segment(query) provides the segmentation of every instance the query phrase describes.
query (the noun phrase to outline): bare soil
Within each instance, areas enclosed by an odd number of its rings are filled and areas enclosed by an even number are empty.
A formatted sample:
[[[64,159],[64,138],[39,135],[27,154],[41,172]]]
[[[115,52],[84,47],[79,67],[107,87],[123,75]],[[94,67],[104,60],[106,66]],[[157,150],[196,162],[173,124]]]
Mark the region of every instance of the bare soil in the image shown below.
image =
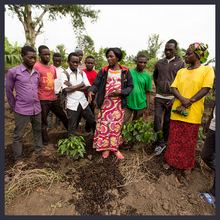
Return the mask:
[[[27,186],[22,189],[20,193],[14,193],[14,198],[5,198],[5,215],[215,215],[215,205],[204,204],[197,198],[197,194],[201,192],[209,192],[214,180],[214,174],[211,169],[207,167],[201,159],[200,154],[204,143],[198,141],[195,157],[195,167],[190,175],[185,176],[181,170],[173,168],[166,170],[162,168],[165,162],[164,151],[158,156],[153,156],[154,152],[154,144],[144,144],[137,150],[132,150],[130,146],[124,143],[120,147],[121,152],[125,156],[125,160],[118,161],[112,153],[107,159],[103,159],[100,152],[96,152],[92,147],[93,139],[92,135],[85,137],[86,145],[86,152],[85,157],[77,160],[72,158],[68,159],[65,155],[61,155],[57,150],[58,139],[67,138],[67,132],[65,129],[58,131],[54,127],[49,131],[50,139],[56,150],[48,157],[39,156],[37,157],[33,156],[34,146],[32,128],[29,122],[23,140],[23,155],[25,166],[19,171],[14,169],[14,158],[13,154],[12,143],[14,124],[14,114],[9,112],[9,106],[5,97],[5,188],[19,174],[31,171],[46,169],[52,172],[63,175],[63,178],[50,184],[42,184],[35,187],[31,186]],[[205,110],[202,123],[206,122],[212,108],[213,102],[205,103]],[[153,99],[156,93],[152,92],[150,110],[150,114],[147,121],[153,121]],[[78,131],[84,131],[84,123],[86,122],[82,119],[83,125],[76,130]],[[27,192],[22,194],[22,190]]]

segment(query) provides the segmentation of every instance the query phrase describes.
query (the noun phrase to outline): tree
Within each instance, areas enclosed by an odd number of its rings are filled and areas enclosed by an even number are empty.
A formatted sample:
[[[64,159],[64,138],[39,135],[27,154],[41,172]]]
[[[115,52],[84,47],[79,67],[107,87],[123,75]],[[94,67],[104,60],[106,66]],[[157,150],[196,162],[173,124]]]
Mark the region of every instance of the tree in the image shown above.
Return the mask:
[[[61,45],[57,45],[55,51],[56,53],[60,53],[62,57],[62,61],[65,62],[66,62],[67,58],[67,56],[66,49],[64,44],[59,44]]]
[[[90,6],[76,5],[8,5],[7,9],[14,15],[16,15],[22,24],[24,28],[26,40],[26,45],[34,47],[37,36],[42,33],[43,22],[43,18],[47,12],[49,15],[49,21],[53,21],[59,18],[65,17],[69,15],[71,16],[71,21],[74,30],[76,34],[80,32],[85,29],[84,24],[85,18],[89,18],[93,24],[97,20],[100,10],[92,10]],[[35,11],[38,16],[33,17],[32,14]]]
[[[159,52],[160,48],[163,43],[163,41],[160,41],[159,43],[159,33],[158,35],[156,34],[152,34],[152,36],[148,36],[148,42],[147,40],[148,45],[147,50],[145,50],[139,51],[137,55],[142,54],[146,55],[147,59],[150,60],[156,58],[157,58],[157,56]]]
[[[95,49],[94,42],[90,36],[86,35],[81,35],[77,36],[77,43],[79,48],[83,50],[84,54],[84,58],[89,55],[93,55],[95,51]]]

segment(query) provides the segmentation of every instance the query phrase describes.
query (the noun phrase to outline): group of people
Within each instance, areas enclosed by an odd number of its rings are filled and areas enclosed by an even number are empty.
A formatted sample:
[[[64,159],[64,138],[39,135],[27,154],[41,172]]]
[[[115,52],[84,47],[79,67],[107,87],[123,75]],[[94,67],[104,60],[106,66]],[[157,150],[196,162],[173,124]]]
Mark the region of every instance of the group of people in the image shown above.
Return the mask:
[[[13,145],[15,164],[18,167],[23,165],[22,154],[22,140],[27,124],[31,120],[35,144],[34,154],[49,156],[54,149],[49,139],[48,130],[51,126],[51,117],[53,112],[56,116],[56,125],[59,130],[61,120],[69,135],[75,135],[82,116],[86,121],[86,134],[92,130],[94,135],[93,147],[98,151],[102,151],[102,157],[107,158],[111,150],[120,160],[124,158],[118,147],[122,144],[121,126],[128,122],[133,114],[132,121],[142,117],[147,119],[149,112],[151,84],[151,75],[145,71],[147,57],[142,54],[137,56],[135,68],[130,70],[119,63],[122,58],[122,51],[118,48],[109,48],[106,52],[106,57],[109,65],[101,69],[98,73],[94,70],[95,58],[91,55],[86,57],[82,63],[83,51],[79,48],[68,55],[68,69],[61,67],[62,56],[56,52],[53,56],[53,65],[50,64],[50,51],[47,46],[41,45],[38,50],[40,60],[36,63],[37,53],[31,46],[23,46],[21,53],[23,60],[22,64],[9,70],[6,79],[6,93],[9,104],[14,111],[15,121],[15,127],[13,141]],[[192,43],[186,51],[185,61],[176,55],[177,47],[177,42],[172,39],[165,44],[165,58],[161,59],[156,62],[153,74],[153,80],[156,87],[156,95],[154,99],[154,126],[155,132],[162,130],[164,135],[156,143],[155,154],[158,155],[166,148],[165,157],[167,163],[163,167],[168,170],[170,166],[185,170],[185,174],[189,174],[194,166],[194,158],[198,133],[204,109],[204,100],[205,96],[213,86],[214,78],[213,68],[201,65],[200,60],[207,54],[207,47],[202,43]],[[207,138],[202,155],[206,159],[206,152],[210,153],[208,160],[211,168],[215,170],[214,134],[212,121],[212,127],[207,134]],[[66,106],[62,108],[60,101],[62,93],[66,93]],[[97,120],[95,120],[94,111],[95,107],[99,108]],[[202,194],[198,197],[203,201],[207,194]],[[212,188],[211,199],[216,195]],[[211,142],[212,150],[207,150]],[[183,115],[184,111],[188,111],[188,115]],[[16,92],[16,97],[13,93],[14,88]]]

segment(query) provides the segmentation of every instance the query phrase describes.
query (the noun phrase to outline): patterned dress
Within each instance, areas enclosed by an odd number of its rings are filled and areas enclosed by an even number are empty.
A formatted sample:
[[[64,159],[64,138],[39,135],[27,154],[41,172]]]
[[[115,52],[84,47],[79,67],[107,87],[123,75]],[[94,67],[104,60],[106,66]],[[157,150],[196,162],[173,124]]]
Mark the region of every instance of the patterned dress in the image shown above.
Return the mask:
[[[106,150],[117,151],[119,146],[122,142],[121,127],[123,123],[123,118],[125,109],[121,109],[121,98],[120,96],[114,97],[109,97],[108,94],[114,90],[114,88],[121,90],[121,70],[113,70],[109,69],[106,87],[104,100],[102,105],[98,114],[98,118],[96,128],[94,135],[94,139],[93,148],[96,148],[97,151],[102,151]]]

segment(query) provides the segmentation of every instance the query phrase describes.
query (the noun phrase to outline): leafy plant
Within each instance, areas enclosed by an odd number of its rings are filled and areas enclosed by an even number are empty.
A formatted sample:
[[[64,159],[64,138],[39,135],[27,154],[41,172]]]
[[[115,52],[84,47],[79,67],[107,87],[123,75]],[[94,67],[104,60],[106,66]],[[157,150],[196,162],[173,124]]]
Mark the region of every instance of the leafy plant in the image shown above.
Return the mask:
[[[136,142],[140,144],[140,142],[146,143],[144,142],[146,142],[150,143],[151,141],[155,142],[160,137],[162,137],[163,132],[161,131],[155,132],[154,129],[154,123],[153,121],[150,123],[145,122],[143,118],[142,117],[137,120],[133,120],[132,123],[128,122],[127,123],[127,124],[122,126],[122,130],[121,131],[123,139],[127,139],[129,144],[131,145]]]
[[[205,140],[206,137],[203,133],[203,128],[201,125],[199,128],[198,136],[198,140]]]
[[[86,145],[84,141],[86,140],[81,136],[75,136],[71,134],[70,134],[69,138],[65,139],[60,139],[58,143],[59,149],[58,147],[58,151],[61,151],[61,154],[66,154],[68,159],[71,157],[73,157],[77,159],[78,159],[80,155],[83,159],[84,157],[84,153],[86,152],[84,146]]]

